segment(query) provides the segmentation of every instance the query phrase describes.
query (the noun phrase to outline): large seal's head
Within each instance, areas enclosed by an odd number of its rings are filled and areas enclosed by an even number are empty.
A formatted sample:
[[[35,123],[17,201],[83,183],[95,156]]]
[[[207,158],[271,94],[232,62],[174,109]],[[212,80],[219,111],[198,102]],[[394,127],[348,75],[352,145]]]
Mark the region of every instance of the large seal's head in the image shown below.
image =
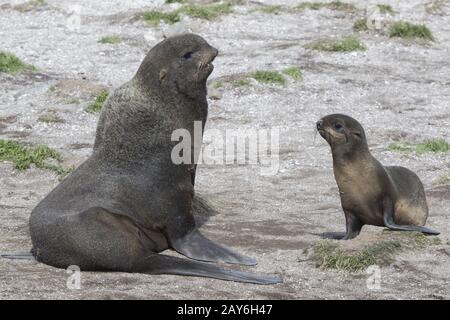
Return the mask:
[[[218,53],[218,50],[211,46],[200,36],[193,34],[184,34],[165,39],[152,48],[142,63],[138,71],[136,76],[144,81],[144,85],[149,86],[152,88],[158,87],[175,91],[192,98],[198,98],[206,96],[206,80],[213,70],[212,62]]]
[[[330,145],[334,154],[345,154],[354,152],[358,150],[363,150],[367,149],[367,144],[363,127],[362,127],[358,121],[346,115],[340,114],[332,114],[324,117],[316,123],[317,129],[320,134]]]

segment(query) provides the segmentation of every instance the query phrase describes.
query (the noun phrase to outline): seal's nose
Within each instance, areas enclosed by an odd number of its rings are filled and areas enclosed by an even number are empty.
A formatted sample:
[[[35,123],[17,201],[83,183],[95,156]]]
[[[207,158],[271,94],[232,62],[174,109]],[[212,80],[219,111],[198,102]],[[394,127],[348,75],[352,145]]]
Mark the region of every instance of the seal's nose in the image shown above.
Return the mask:
[[[324,129],[323,122],[324,121],[321,120],[317,121],[316,125],[318,130],[322,130]]]
[[[217,56],[219,52],[218,51],[216,48],[212,47],[212,60],[214,60]]]

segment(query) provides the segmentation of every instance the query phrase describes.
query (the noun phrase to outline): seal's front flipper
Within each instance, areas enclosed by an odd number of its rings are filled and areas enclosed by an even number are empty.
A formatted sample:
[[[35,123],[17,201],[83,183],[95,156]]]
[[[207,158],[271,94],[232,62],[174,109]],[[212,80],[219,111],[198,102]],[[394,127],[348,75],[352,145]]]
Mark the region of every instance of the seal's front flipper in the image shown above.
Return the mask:
[[[173,249],[191,259],[210,262],[222,262],[234,264],[248,265],[250,266],[258,264],[253,258],[247,257],[234,252],[223,246],[215,243],[202,235],[197,229],[182,238],[176,239],[171,242]]]
[[[344,232],[325,232],[319,235],[324,239],[328,239],[341,240],[346,236],[346,233]]]
[[[174,257],[158,254],[154,254],[141,259],[133,265],[131,272],[151,274],[167,274],[187,276],[192,276],[212,278],[229,281],[233,281],[245,283],[251,283],[264,285],[280,283],[283,282],[281,278],[277,276],[258,275],[235,270],[227,270],[211,264]]]
[[[35,260],[35,257],[29,252],[21,252],[19,253],[12,253],[0,254],[0,258],[10,259],[23,260]]]
[[[384,223],[386,227],[393,230],[406,231],[414,231],[421,232],[428,235],[438,235],[441,233],[423,226],[407,225],[397,225],[394,221],[392,215],[389,211],[385,211],[383,219],[384,219]]]

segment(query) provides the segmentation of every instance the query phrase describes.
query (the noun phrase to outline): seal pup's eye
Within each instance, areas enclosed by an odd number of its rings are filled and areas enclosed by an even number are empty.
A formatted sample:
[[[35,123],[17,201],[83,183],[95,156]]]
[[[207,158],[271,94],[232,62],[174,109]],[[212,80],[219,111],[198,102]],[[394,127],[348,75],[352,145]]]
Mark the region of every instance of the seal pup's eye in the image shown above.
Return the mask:
[[[344,128],[343,127],[340,123],[335,123],[334,122],[333,127],[336,131],[340,131]]]
[[[193,53],[194,52],[188,52],[184,54],[183,57],[185,59],[190,59],[192,57]]]

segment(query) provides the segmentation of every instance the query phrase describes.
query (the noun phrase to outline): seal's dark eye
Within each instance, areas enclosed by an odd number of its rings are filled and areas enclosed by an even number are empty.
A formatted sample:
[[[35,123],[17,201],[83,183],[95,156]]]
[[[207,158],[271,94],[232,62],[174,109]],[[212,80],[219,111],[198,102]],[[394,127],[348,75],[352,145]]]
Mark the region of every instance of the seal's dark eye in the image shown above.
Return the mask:
[[[343,127],[342,125],[338,123],[334,123],[333,126],[336,131],[341,131]]]
[[[190,59],[192,57],[193,53],[194,52],[188,52],[184,54],[183,57],[185,59]]]

